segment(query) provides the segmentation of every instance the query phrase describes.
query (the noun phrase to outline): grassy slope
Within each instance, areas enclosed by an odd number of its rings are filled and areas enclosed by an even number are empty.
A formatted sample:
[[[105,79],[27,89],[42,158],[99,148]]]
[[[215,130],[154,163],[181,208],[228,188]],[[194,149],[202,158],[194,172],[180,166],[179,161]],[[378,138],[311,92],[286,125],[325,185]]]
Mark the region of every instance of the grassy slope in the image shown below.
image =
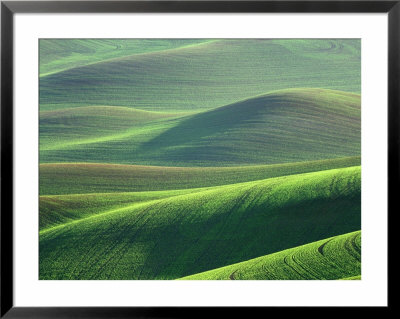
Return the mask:
[[[98,62],[122,57],[131,55],[164,50],[206,42],[208,40],[188,39],[131,39],[128,41],[124,39],[41,39],[39,44],[40,52],[40,75],[44,76],[74,68],[92,64]]]
[[[252,166],[232,167],[164,167],[106,164],[70,163],[40,164],[40,195],[78,194],[95,193],[124,192],[158,191],[165,190],[185,189],[223,185],[257,180],[280,176],[354,166],[360,165],[360,156],[335,159],[294,163]]]
[[[143,111],[124,107],[108,106],[89,106],[87,107],[72,108],[53,111],[46,111],[40,112],[40,150],[43,152],[54,150],[65,150],[69,151],[75,147],[87,147],[87,145],[117,141],[124,139],[126,143],[132,147],[162,132],[171,127],[175,122],[170,123],[171,120],[183,117],[185,113],[178,114],[174,113]]]
[[[39,201],[39,210],[40,214],[39,223],[39,230],[42,231],[46,229],[73,221],[99,214],[114,212],[118,210],[126,210],[127,207],[134,207],[138,204],[149,203],[157,200],[206,190],[206,188],[189,188],[191,189],[162,191],[134,192],[100,193],[86,194],[74,194],[62,195],[40,196]]]
[[[202,273],[182,278],[186,280],[311,280],[327,280],[338,279],[355,280],[360,279],[361,269],[361,231],[350,233],[333,237],[282,251],[269,255]]]
[[[341,169],[282,177],[265,180],[218,187],[214,189],[147,202],[138,203],[133,208],[130,203],[125,209],[95,215],[44,230],[40,232],[40,279],[174,279],[235,263],[329,237],[360,229],[360,167]]]
[[[41,163],[62,162],[80,162],[180,166],[204,166],[200,168],[137,166],[78,163],[40,165],[40,194],[115,192],[56,196],[40,196],[40,279],[173,279],[228,265],[272,253],[332,236],[360,229],[360,167],[259,180],[264,178],[360,164],[358,158],[330,159],[360,154],[360,95],[325,90],[306,89],[275,92],[260,96],[256,95],[284,88],[311,87],[331,88],[360,93],[360,40],[302,40],[128,40],[40,40],[40,159]],[[321,261],[313,249],[305,251],[300,246],[288,261],[287,276],[301,273],[303,259]],[[322,272],[316,264],[305,276],[327,278],[359,279],[358,273],[343,267],[335,272],[328,267]],[[252,270],[234,273],[235,280],[261,274],[253,263]],[[269,165],[260,164],[306,161],[331,158],[322,162]],[[343,252],[343,245],[336,245],[331,261]],[[332,247],[332,241],[324,245],[324,250]],[[205,167],[250,165],[243,167]],[[245,181],[251,182],[220,186]]]
[[[40,125],[41,137],[40,162],[95,162],[171,166],[234,166],[254,164],[267,164],[335,158],[360,154],[360,95],[338,91],[317,89],[289,89],[273,92],[201,113],[181,115],[178,119],[176,114],[147,112],[122,108],[77,108],[74,115],[74,110],[42,112]],[[139,116],[148,119],[142,124],[134,118]]]
[[[360,96],[355,94],[329,90],[311,89],[289,89],[270,93],[192,116],[141,146],[140,153],[147,154],[161,162],[172,161],[176,163],[190,163],[201,166],[211,163],[218,166],[235,164],[244,165],[251,163],[276,163],[313,160],[347,156],[360,154]]]
[[[253,96],[278,89],[300,87],[315,87],[335,89],[360,93],[360,41],[351,39],[323,40],[299,40],[221,40],[185,47],[124,57],[66,70],[40,78],[40,110],[48,110],[69,107],[95,105],[115,105],[154,110],[190,110],[209,109],[228,104]],[[93,56],[96,61],[96,52]]]

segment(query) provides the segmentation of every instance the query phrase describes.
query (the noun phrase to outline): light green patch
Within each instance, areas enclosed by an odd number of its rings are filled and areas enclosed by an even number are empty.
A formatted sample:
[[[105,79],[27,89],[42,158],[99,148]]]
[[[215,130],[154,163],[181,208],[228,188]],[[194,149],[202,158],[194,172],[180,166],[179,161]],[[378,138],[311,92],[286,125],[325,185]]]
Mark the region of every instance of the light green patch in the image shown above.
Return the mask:
[[[136,110],[129,112],[127,108],[88,107],[72,109],[46,112],[41,116],[40,127],[40,163],[59,162],[82,162],[113,163],[170,166],[228,166],[253,165],[308,161],[360,155],[361,127],[360,95],[337,91],[305,88],[276,91],[212,110],[199,113],[159,113]]]
[[[156,52],[210,42],[212,40],[195,39],[191,40],[181,39],[129,39],[128,41],[123,39],[41,39],[39,44],[40,50],[40,77],[42,77],[75,68],[90,65],[101,62],[110,61],[123,57],[151,52]]]
[[[361,157],[347,157],[337,159],[281,164],[234,167],[165,167],[107,164],[72,163],[40,164],[40,194],[45,195],[123,192],[158,191],[166,190],[185,189],[223,185],[265,179],[274,177],[348,167],[361,165]]]
[[[88,65],[82,65],[107,58],[97,46],[104,44],[106,53],[109,52],[109,43],[105,40],[93,44],[93,48],[86,49],[85,46],[92,46],[91,42],[77,44],[77,48],[69,48],[68,41],[61,44],[48,40],[49,49],[41,48],[42,73],[68,68],[63,71],[40,78],[40,110],[51,110],[69,107],[93,105],[117,105],[150,110],[167,111],[178,110],[182,111],[211,109],[236,102],[253,96],[280,89],[304,87],[325,88],[360,93],[361,87],[360,39],[346,39],[332,40],[328,39],[310,40],[308,43],[301,39],[281,40],[231,39],[221,39],[214,41],[197,39],[190,42],[207,42],[194,45],[182,46],[162,40],[155,40],[154,44],[141,40],[125,40],[124,47],[132,46],[133,53],[145,50],[146,54],[119,55],[119,50],[111,50],[118,53],[118,58]],[[157,46],[176,46],[173,50],[152,50]],[[75,55],[69,56],[71,51],[83,51]],[[80,67],[74,68],[75,59]],[[67,56],[60,58],[59,51]],[[60,51],[54,50],[53,45],[56,49],[60,45]],[[111,48],[117,47],[112,43]]]
[[[337,236],[282,251],[269,255],[213,270],[181,278],[183,280],[335,280],[343,278],[347,280],[361,280],[361,272],[361,231],[351,233]]]
[[[361,179],[360,166],[270,179],[217,187],[196,192],[124,205],[99,214],[86,215],[40,232],[40,279],[175,279],[247,260],[311,242],[360,229],[360,199]]]

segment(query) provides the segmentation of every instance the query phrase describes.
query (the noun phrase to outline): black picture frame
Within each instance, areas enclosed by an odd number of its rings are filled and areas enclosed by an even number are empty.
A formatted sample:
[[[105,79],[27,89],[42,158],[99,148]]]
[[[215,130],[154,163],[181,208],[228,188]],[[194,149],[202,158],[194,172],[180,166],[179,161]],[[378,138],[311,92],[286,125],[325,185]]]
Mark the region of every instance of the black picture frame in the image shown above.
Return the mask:
[[[399,183],[400,106],[400,1],[280,1],[275,1],[1,1],[1,282],[1,309],[0,316],[8,318],[158,318],[194,317],[208,315],[223,316],[227,315],[227,309],[223,307],[214,308],[170,307],[155,308],[135,307],[89,307],[85,308],[77,307],[44,308],[40,307],[23,308],[14,306],[13,297],[13,159],[13,30],[14,13],[113,13],[130,12],[185,13],[240,12],[253,13],[258,12],[281,13],[388,13],[388,149],[388,218],[395,213],[397,207]],[[240,307],[234,310],[237,315],[249,316],[249,311],[265,309]],[[310,309],[291,307],[298,315]],[[388,307],[381,307],[387,310],[391,305],[391,297],[389,293]]]

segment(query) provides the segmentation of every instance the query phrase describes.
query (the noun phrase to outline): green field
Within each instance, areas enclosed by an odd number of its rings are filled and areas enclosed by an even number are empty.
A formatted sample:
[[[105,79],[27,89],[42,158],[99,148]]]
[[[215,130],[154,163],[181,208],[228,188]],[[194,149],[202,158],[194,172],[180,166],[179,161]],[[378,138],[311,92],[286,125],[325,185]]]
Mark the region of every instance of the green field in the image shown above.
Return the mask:
[[[174,167],[146,166],[111,164],[70,163],[40,164],[40,195],[84,194],[89,193],[132,192],[187,189],[231,184],[288,175],[361,165],[360,156],[344,158],[294,163],[235,167]]]
[[[182,278],[180,279],[189,280],[244,280],[248,279],[255,280],[319,280],[323,279],[328,280],[336,279],[353,280],[359,280],[361,271],[361,232],[358,231],[347,234],[338,236],[282,251],[269,255],[232,265]]]
[[[67,40],[61,39],[42,39],[40,45],[40,75],[41,77],[71,69],[120,58],[121,57],[143,54],[149,52],[155,52],[162,51],[204,43],[212,40],[169,39],[149,40],[138,39],[129,41],[118,39],[71,39]]]
[[[165,109],[182,111],[214,108],[229,104],[274,90],[299,87],[313,87],[334,89],[350,92],[360,93],[360,40],[278,40],[221,40],[215,41],[205,40],[197,45],[176,47],[172,49],[151,51],[137,55],[130,54],[110,60],[102,60],[98,49],[91,56],[97,63],[88,64],[40,77],[40,106],[42,110],[66,108],[78,106],[97,105],[125,106],[141,109],[164,111]],[[60,42],[50,44],[55,46]],[[145,47],[149,48],[148,42]]]
[[[360,40],[356,39],[103,39],[41,39],[40,43],[39,184],[39,280],[105,280],[155,279],[236,280],[361,279],[361,115]]]
[[[291,89],[274,92],[208,111],[186,115],[179,115],[168,113],[160,113],[113,107],[90,107],[42,112],[40,118],[40,162],[80,162],[115,163],[167,166],[232,166],[307,161],[360,155],[360,121],[361,117],[360,104],[360,95],[329,90],[315,89]]]
[[[156,199],[134,199],[128,204],[119,198],[108,199],[106,193],[102,200],[108,203],[110,207],[105,205],[92,213],[75,211],[73,216],[68,214],[68,210],[76,206],[77,202],[65,201],[60,204],[66,211],[59,210],[65,220],[43,222],[43,229],[40,233],[40,279],[110,279],[173,279],[234,263],[335,235],[360,229],[360,167],[347,168],[309,173],[216,187],[187,194],[173,194],[168,197]],[[114,208],[117,201],[119,208]]]

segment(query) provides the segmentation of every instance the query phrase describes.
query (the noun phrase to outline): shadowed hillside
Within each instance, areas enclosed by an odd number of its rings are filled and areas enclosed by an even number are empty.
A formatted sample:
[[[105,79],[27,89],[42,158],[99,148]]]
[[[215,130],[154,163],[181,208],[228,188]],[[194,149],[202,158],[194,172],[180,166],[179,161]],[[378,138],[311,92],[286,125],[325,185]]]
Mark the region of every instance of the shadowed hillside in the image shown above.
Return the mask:
[[[198,274],[182,278],[180,279],[189,280],[325,280],[341,279],[352,280],[360,280],[361,266],[361,232],[357,231],[352,233],[341,235],[279,252],[240,263]]]
[[[360,95],[338,91],[318,89],[288,89],[270,93],[201,113],[177,116],[171,113],[158,113],[135,110],[112,108],[113,116],[101,117],[98,108],[84,108],[85,116],[80,115],[83,111],[78,108],[73,116],[73,110],[52,112],[45,112],[41,117],[41,162],[82,162],[115,163],[170,166],[230,166],[294,162],[360,155],[360,123]],[[55,114],[53,118],[49,118],[49,114]],[[138,116],[145,119],[137,121]],[[72,115],[74,120],[68,120]]]
[[[204,191],[122,205],[117,209],[113,208],[100,214],[88,215],[83,211],[82,220],[75,215],[71,221],[40,231],[40,279],[173,279],[217,268],[329,237],[360,229],[360,167],[353,167],[270,179],[218,187]]]
[[[155,52],[191,45],[209,41],[202,39],[129,39],[129,42],[125,39],[40,39],[40,76],[44,76],[75,68],[121,57],[150,52]]]
[[[40,195],[46,195],[123,192],[136,192],[187,189],[238,183],[274,177],[346,167],[357,166],[361,164],[361,157],[348,157],[344,158],[296,163],[250,166],[236,167],[177,167],[145,166],[110,164],[68,163],[40,164]]]
[[[173,280],[177,279],[278,280],[328,279],[361,280],[361,39],[39,39],[39,280]]]
[[[360,93],[360,40],[308,40],[308,44],[301,40],[220,40],[166,50],[122,57],[66,70],[40,78],[40,109],[45,110],[77,106],[100,105],[114,105],[161,111],[181,110],[185,111],[209,109],[225,105],[253,96],[274,90],[298,87],[312,87],[327,88]]]

